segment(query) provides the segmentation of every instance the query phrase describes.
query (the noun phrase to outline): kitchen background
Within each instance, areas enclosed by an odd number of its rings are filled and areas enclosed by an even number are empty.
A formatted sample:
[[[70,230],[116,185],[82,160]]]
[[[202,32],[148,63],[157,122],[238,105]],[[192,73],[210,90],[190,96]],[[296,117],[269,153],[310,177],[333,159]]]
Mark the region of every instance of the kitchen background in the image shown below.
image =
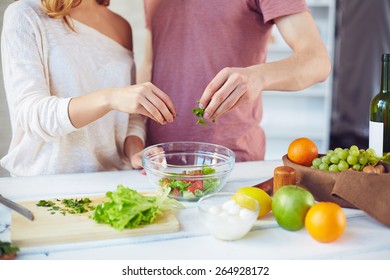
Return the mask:
[[[369,103],[373,95],[379,91],[381,57],[382,53],[390,52],[390,17],[386,17],[390,11],[390,0],[306,0],[333,62],[333,72],[325,82],[313,86],[301,92],[264,92],[264,118],[261,124],[265,130],[267,137],[266,159],[280,159],[282,155],[286,153],[288,145],[293,139],[300,137],[307,137],[313,139],[323,154],[328,148],[341,147],[347,147],[355,143],[364,149],[368,144],[368,123]],[[131,23],[133,30],[134,50],[135,60],[138,68],[142,62],[145,37],[143,0],[111,0],[110,8],[123,16]],[[0,158],[7,153],[11,135],[7,104],[1,77],[0,80],[0,118],[1,122],[0,137]],[[274,27],[273,39],[270,46],[268,60],[280,59],[291,53]],[[0,0],[0,30],[2,26],[4,9],[14,0]],[[10,176],[7,172],[0,168],[0,176]]]

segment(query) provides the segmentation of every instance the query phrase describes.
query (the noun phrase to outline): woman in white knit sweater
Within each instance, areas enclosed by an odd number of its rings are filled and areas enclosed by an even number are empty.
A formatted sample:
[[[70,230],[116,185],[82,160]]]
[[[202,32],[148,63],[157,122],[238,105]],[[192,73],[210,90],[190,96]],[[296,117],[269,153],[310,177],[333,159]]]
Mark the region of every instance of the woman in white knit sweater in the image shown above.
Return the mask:
[[[5,12],[1,41],[1,46],[4,80],[12,127],[12,138],[8,154],[1,159],[1,165],[15,176],[27,176],[64,173],[128,169],[141,167],[140,153],[144,146],[145,137],[144,116],[149,117],[162,125],[173,120],[175,116],[175,108],[167,95],[150,83],[134,85],[135,72],[132,48],[131,27],[127,21],[107,8],[110,0],[20,0],[8,6]]]

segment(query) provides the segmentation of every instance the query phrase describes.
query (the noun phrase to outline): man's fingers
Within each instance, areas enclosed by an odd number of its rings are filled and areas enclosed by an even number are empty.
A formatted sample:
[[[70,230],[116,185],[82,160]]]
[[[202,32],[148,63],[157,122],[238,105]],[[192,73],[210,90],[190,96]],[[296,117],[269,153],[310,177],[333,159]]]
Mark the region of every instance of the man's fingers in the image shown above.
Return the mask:
[[[241,103],[243,97],[245,93],[244,89],[240,86],[238,86],[224,101],[215,111],[211,118],[217,118],[223,114],[229,111],[234,107]]]
[[[227,106],[226,101],[233,93],[238,93],[236,90],[239,85],[237,79],[230,79],[229,77],[219,90],[215,93],[211,99],[211,100],[206,108],[204,115],[205,119],[214,118],[218,116],[214,113],[221,107],[223,111],[226,106]],[[238,98],[237,96],[236,99]]]
[[[206,108],[209,104],[214,95],[225,83],[228,78],[230,72],[230,68],[225,68],[221,70],[207,86],[201,97],[200,101],[199,102],[199,107],[202,109]]]

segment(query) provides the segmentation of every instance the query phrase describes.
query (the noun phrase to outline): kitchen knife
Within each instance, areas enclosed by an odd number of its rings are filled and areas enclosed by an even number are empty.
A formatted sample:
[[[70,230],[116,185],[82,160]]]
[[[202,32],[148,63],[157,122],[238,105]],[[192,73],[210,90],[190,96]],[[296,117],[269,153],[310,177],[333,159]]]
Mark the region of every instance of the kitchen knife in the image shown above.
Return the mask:
[[[0,194],[0,203],[15,211],[19,213],[28,219],[32,221],[34,220],[34,217],[32,212],[26,208],[4,197]]]
[[[273,177],[272,177],[267,180],[257,184],[252,187],[254,187],[259,188],[266,192],[267,194],[272,195],[273,193]]]

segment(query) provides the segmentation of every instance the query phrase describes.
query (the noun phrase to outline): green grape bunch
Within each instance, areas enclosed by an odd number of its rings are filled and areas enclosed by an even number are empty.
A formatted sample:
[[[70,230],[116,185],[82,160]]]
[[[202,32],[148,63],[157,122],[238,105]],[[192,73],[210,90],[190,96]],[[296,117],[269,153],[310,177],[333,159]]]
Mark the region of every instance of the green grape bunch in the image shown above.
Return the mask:
[[[370,165],[375,166],[382,158],[376,155],[375,151],[371,148],[365,149],[360,149],[355,145],[353,145],[349,148],[336,148],[333,150],[328,150],[326,154],[322,156],[315,158],[312,162],[311,168],[329,171],[334,172],[340,172],[348,169],[352,169],[358,171],[362,171],[364,167]]]

